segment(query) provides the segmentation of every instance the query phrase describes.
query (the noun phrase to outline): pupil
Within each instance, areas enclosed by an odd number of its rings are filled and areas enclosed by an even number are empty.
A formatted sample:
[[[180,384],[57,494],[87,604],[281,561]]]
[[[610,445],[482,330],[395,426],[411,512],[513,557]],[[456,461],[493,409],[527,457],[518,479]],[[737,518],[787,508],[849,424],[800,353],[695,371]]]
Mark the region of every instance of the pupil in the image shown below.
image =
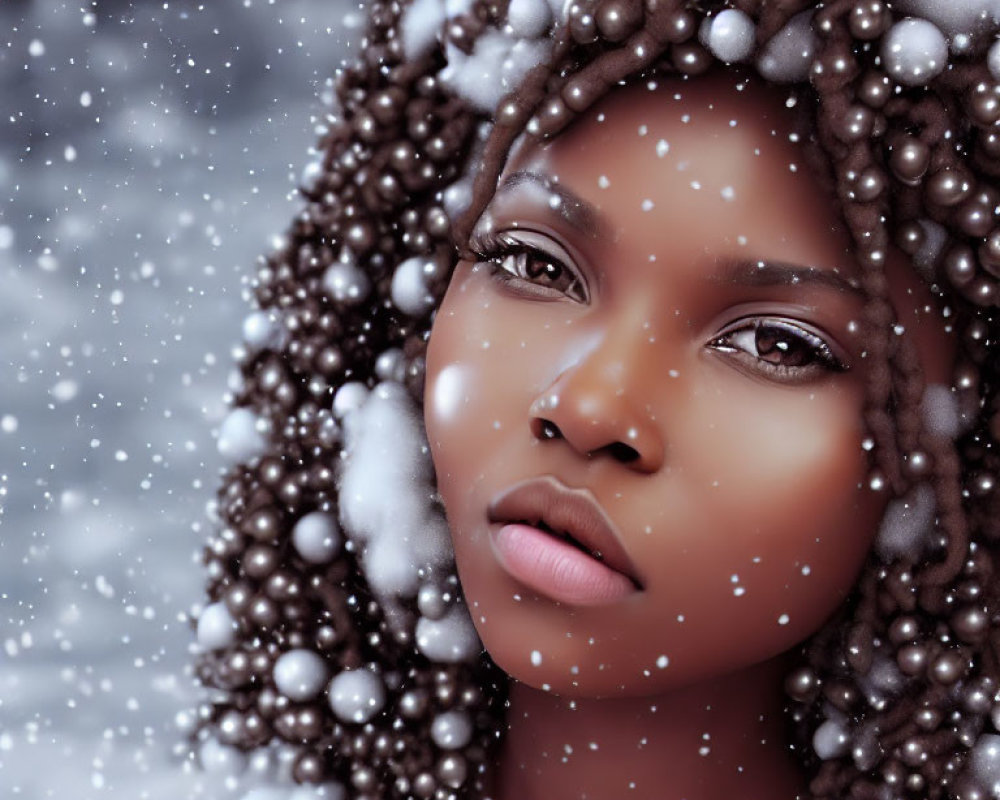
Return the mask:
[[[539,259],[532,259],[528,262],[526,271],[529,278],[545,277],[552,279],[558,276],[560,270],[557,266],[550,262]]]
[[[801,366],[807,364],[810,360],[808,350],[800,340],[775,328],[762,327],[757,328],[755,339],[755,344],[759,356],[769,362],[789,366]]]

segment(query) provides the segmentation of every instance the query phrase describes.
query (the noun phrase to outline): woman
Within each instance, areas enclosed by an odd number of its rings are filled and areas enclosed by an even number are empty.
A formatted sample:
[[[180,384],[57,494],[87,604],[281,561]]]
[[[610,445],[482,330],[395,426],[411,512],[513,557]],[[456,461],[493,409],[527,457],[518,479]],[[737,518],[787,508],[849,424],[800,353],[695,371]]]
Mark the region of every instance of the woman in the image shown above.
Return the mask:
[[[996,188],[1000,109],[993,20],[973,2],[946,11],[914,0],[903,13],[880,2],[757,2],[449,3],[421,0],[408,6],[373,4],[362,63],[339,76],[340,113],[325,130],[324,161],[286,246],[259,273],[235,410],[220,430],[220,447],[235,462],[219,498],[223,528],[208,550],[210,604],[199,621],[202,680],[225,691],[203,715],[223,740],[247,749],[277,738],[297,745],[292,777],[304,782],[342,781],[356,797],[982,797],[995,791],[996,598],[988,545],[995,537],[995,381],[991,361],[1000,254]],[[422,402],[436,480],[431,476],[414,401]],[[464,603],[449,567],[448,532],[453,542]],[[796,732],[786,737],[783,706]]]

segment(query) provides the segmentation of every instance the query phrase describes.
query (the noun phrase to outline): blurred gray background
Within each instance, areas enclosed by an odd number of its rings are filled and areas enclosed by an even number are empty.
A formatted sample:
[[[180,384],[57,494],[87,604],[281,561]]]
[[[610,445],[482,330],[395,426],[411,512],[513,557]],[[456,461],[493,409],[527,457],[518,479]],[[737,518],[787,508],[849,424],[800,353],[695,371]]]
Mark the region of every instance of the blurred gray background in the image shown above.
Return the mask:
[[[184,669],[190,659],[187,614],[201,600],[202,578],[196,556],[206,532],[205,505],[214,493],[219,465],[211,430],[222,419],[231,348],[247,309],[242,282],[299,205],[295,190],[324,110],[321,100],[333,72],[358,37],[358,5],[336,0],[119,1],[0,0],[0,798],[213,798],[226,791],[171,752],[179,737],[173,717],[198,695]]]

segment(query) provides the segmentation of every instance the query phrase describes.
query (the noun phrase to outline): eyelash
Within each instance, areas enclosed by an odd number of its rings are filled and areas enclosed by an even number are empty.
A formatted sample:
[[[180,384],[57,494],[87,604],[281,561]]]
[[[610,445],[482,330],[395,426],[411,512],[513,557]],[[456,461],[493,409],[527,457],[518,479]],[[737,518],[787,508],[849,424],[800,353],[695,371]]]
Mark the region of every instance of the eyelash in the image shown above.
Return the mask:
[[[718,351],[732,354],[748,368],[775,380],[787,383],[806,382],[827,372],[838,373],[847,371],[848,367],[834,352],[823,336],[798,323],[777,317],[754,317],[742,319],[732,324],[708,343]],[[522,295],[547,300],[566,298],[583,303],[590,302],[586,284],[576,270],[568,266],[565,260],[526,240],[527,236],[545,238],[530,231],[521,232],[521,238],[510,234],[482,231],[474,234],[470,247],[478,260],[490,267],[492,278]],[[546,276],[541,273],[530,275],[526,269],[531,258],[557,268],[559,274],[569,276],[569,286],[560,288],[542,282]],[[774,352],[780,357],[806,359],[805,363],[792,364],[769,361],[767,356]],[[761,332],[772,333],[772,348],[767,352],[762,352]],[[804,346],[804,352],[795,350]]]
[[[823,337],[802,325],[786,319],[769,317],[753,317],[736,321],[708,344],[719,351],[733,354],[750,368],[762,372],[773,379],[790,383],[807,381],[820,376],[824,372],[842,373],[848,371],[848,365],[835,355],[832,349]],[[806,363],[775,363],[766,358],[771,353],[776,353],[778,357],[807,358]],[[767,353],[760,350],[767,343],[761,341],[761,332],[770,332],[772,336],[771,347]],[[794,349],[789,350],[789,339],[794,340],[792,347],[804,347],[806,351],[796,354]],[[737,343],[741,337],[744,341]]]
[[[567,265],[566,260],[526,240],[527,236],[543,238],[540,234],[524,233],[522,239],[507,233],[494,234],[487,232],[475,233],[469,245],[479,262],[490,266],[494,279],[520,294],[539,299],[556,300],[564,297],[579,303],[589,303],[589,293],[585,282],[577,270]],[[528,268],[530,262],[542,262],[544,266],[533,276]],[[570,280],[566,286],[559,287],[552,284],[564,275]]]

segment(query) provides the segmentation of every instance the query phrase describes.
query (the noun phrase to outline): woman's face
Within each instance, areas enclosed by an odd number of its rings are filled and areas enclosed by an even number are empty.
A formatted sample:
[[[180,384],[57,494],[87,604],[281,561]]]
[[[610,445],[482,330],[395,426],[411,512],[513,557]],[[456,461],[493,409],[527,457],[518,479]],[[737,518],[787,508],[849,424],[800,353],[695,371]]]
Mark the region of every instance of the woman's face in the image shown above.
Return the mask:
[[[525,146],[513,157],[471,243],[481,260],[459,263],[433,328],[428,357],[425,418],[439,485],[454,539],[458,568],[470,610],[486,648],[501,667],[527,684],[569,694],[644,694],[745,667],[785,651],[817,629],[849,592],[868,552],[888,497],[870,489],[861,421],[866,373],[859,322],[864,301],[834,207],[809,169],[782,98],[750,86],[737,90],[732,77],[618,89],[550,144]],[[899,319],[934,355],[930,375],[946,375],[947,341],[925,291],[898,265],[891,275]]]

